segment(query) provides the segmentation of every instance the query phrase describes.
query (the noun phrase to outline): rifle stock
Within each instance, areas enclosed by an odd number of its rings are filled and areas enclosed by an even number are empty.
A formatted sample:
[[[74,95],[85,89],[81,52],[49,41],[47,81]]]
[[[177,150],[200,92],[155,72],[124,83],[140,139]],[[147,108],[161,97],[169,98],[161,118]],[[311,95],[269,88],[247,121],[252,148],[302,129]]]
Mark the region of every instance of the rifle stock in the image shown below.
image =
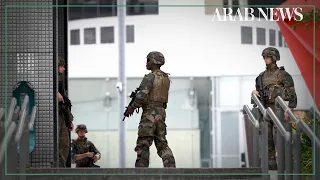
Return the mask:
[[[267,96],[266,92],[263,87],[262,78],[262,77],[260,74],[256,79],[256,91],[258,91],[260,96],[258,97],[263,106],[264,106],[264,101],[266,100]]]
[[[130,96],[131,100],[126,108],[125,112],[124,111],[124,116],[122,121],[124,121],[126,117],[125,113],[126,114],[127,113],[128,107],[132,105],[135,100],[137,94],[139,90],[139,88],[136,88],[136,90],[132,92],[131,92]],[[138,113],[138,109],[139,110],[138,108],[136,112]]]

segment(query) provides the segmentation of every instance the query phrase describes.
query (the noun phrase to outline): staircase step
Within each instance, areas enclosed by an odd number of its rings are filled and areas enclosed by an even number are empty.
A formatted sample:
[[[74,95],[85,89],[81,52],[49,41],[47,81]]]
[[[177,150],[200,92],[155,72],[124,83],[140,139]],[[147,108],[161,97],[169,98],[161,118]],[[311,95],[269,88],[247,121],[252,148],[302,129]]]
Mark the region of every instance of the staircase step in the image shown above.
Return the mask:
[[[261,168],[59,168],[46,169],[36,168],[31,168],[27,170],[28,175],[26,180],[89,180],[93,179],[98,180],[118,180],[122,179],[139,180],[195,180],[218,179],[253,179],[257,180],[262,178],[261,173]],[[39,174],[44,174],[43,176]],[[35,174],[37,175],[30,175]]]

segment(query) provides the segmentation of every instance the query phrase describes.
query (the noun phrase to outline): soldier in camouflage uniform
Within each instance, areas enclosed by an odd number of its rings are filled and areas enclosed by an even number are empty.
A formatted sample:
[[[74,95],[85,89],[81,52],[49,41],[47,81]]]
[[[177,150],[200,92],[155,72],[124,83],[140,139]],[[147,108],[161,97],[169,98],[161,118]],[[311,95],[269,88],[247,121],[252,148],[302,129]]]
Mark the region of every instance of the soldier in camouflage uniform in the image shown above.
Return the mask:
[[[293,109],[297,106],[297,98],[295,90],[294,83],[292,77],[289,73],[285,71],[284,67],[278,67],[276,62],[280,60],[280,54],[277,49],[272,47],[268,47],[263,50],[262,53],[263,58],[266,64],[266,70],[259,74],[262,78],[263,89],[265,90],[267,97],[264,98],[264,102],[265,108],[271,107],[275,113],[279,114],[281,111],[279,106],[275,107],[275,98],[278,96],[282,97],[285,101],[289,101],[288,106]],[[277,168],[276,155],[273,134],[277,135],[274,126],[273,121],[270,120],[268,123],[268,132],[269,168],[271,170],[276,170]],[[260,97],[259,91],[253,89],[252,93]],[[285,119],[288,120],[286,113],[285,115]]]
[[[66,163],[68,158],[70,147],[70,130],[71,132],[73,127],[72,123],[73,117],[71,111],[69,112],[69,116],[70,124],[67,124],[66,117],[64,110],[66,108],[64,104],[66,102],[65,101],[69,100],[66,94],[66,93],[63,82],[63,74],[65,70],[64,66],[65,64],[62,58],[59,58],[58,66],[59,76],[59,81],[58,85],[59,85],[58,91],[59,111],[59,162],[59,167],[66,167]]]
[[[100,167],[93,164],[101,158],[101,154],[91,141],[87,140],[85,136],[86,133],[88,133],[86,126],[87,125],[81,124],[80,125],[79,124],[75,130],[75,131],[78,135],[78,139],[73,139],[71,144],[72,148],[72,161],[76,163],[76,167]]]
[[[59,81],[58,85],[59,85],[58,91],[59,111],[59,167],[66,167],[66,164],[70,150],[70,133],[73,129],[73,123],[72,125],[73,118],[73,114],[72,116],[71,110],[66,104],[67,101],[70,101],[68,97],[65,89],[64,86],[63,74],[65,70],[64,66],[65,66],[64,60],[61,58],[59,58],[58,66],[59,76]],[[65,112],[67,111],[68,113]]]
[[[171,150],[168,145],[166,137],[167,133],[165,120],[166,118],[166,107],[168,100],[168,96],[170,85],[170,80],[168,74],[159,69],[165,63],[165,59],[162,53],[156,51],[152,51],[147,55],[147,59],[146,68],[152,72],[146,75],[145,75],[139,87],[139,91],[136,96],[135,100],[131,106],[127,107],[128,108],[124,116],[131,116],[136,108],[142,108],[143,110],[140,121],[138,129],[138,136],[135,149],[134,149],[137,154],[137,158],[136,160],[135,167],[149,167],[149,158],[150,154],[149,149],[154,140],[158,155],[162,158],[164,167],[175,167],[175,159]]]

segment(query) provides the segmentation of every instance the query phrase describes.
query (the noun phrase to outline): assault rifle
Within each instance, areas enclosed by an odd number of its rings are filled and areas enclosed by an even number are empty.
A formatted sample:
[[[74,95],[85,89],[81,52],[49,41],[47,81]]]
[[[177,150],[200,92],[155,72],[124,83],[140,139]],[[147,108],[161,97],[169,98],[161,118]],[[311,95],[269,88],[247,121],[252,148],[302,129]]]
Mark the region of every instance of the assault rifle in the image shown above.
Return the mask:
[[[66,125],[70,130],[71,126],[72,119],[70,119],[70,116],[73,116],[71,112],[71,109],[72,105],[70,100],[67,96],[63,96],[64,102],[65,103],[62,103],[58,106],[61,106],[62,112],[63,110]]]
[[[256,79],[256,91],[258,91],[260,96],[261,97],[258,97],[263,106],[264,106],[264,101],[267,100],[267,92],[264,90],[262,80],[262,75],[259,75]],[[254,99],[251,99],[251,103],[254,104],[255,104],[253,100]]]
[[[125,114],[127,113],[128,109],[128,107],[132,105],[135,100],[137,94],[139,90],[139,88],[136,88],[136,90],[132,92],[131,93],[129,97],[131,98],[131,100],[127,107],[126,108],[125,112],[124,113],[124,117],[122,121],[124,121],[127,116]],[[136,109],[136,112],[139,113],[139,109]]]

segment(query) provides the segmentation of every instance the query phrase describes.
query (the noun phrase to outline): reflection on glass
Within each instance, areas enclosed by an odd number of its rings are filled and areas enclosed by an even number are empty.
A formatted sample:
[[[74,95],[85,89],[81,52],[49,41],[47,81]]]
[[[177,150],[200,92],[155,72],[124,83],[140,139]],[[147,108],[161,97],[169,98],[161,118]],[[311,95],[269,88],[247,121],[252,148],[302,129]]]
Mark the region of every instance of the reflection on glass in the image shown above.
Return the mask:
[[[87,5],[89,6],[87,7],[69,7],[69,12],[68,17],[69,15],[69,20],[73,20],[90,18],[103,17],[108,17],[117,16],[117,0],[72,0],[68,1],[69,6],[70,5]],[[127,0],[127,5],[134,5],[126,8],[127,15],[144,15],[157,14],[159,13],[158,0]],[[97,6],[95,7],[90,7],[89,5],[103,5],[106,7],[104,7]],[[113,6],[107,7],[104,5],[114,5]]]

